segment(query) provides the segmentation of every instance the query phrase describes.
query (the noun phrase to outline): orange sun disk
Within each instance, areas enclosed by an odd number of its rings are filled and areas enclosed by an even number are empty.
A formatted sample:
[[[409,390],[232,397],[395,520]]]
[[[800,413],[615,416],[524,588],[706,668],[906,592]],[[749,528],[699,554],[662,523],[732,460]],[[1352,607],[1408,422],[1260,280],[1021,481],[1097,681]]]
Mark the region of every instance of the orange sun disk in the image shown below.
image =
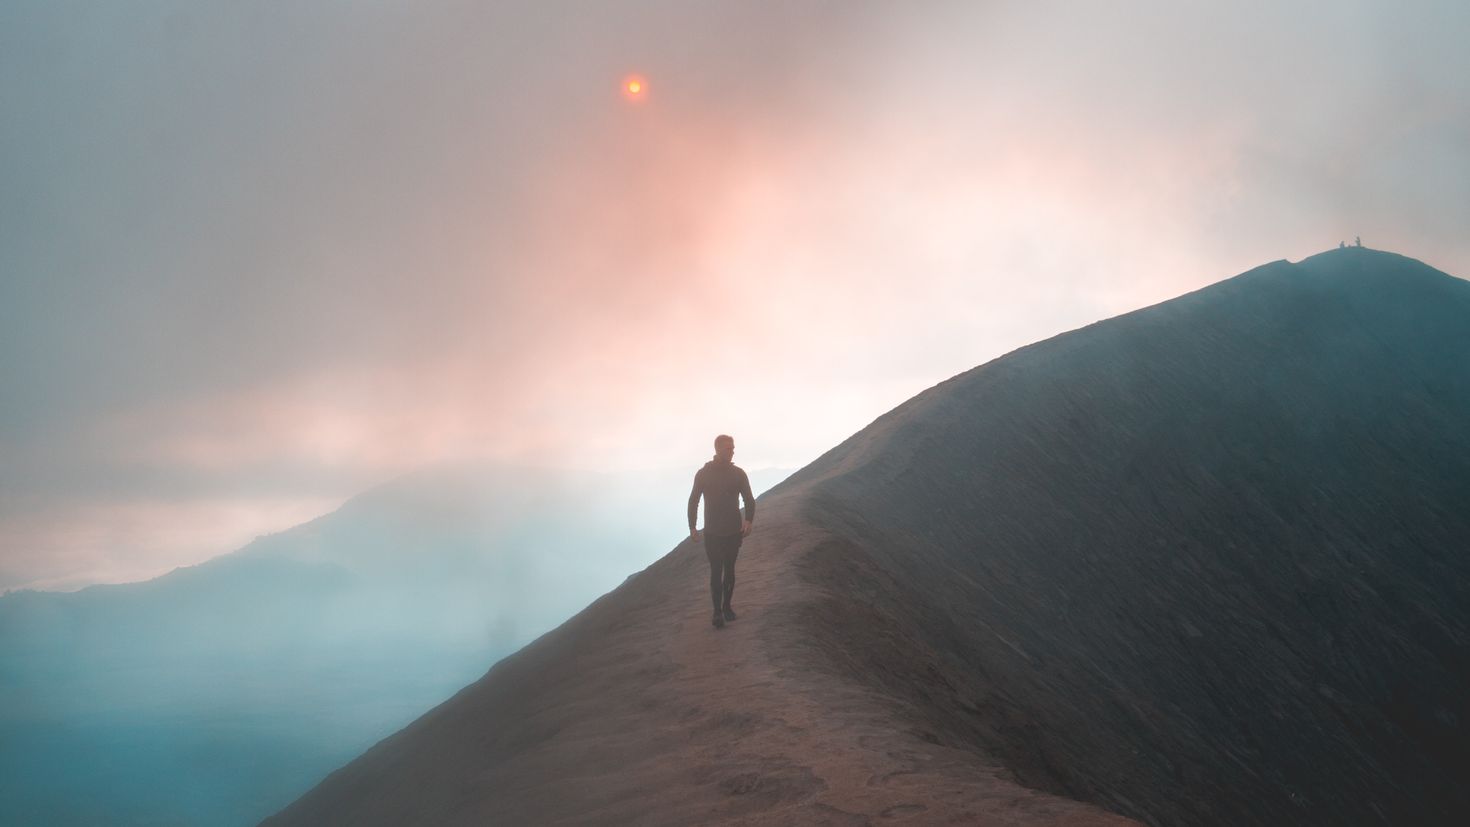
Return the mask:
[[[630,99],[641,99],[645,94],[647,86],[646,82],[643,78],[636,76],[631,76],[624,79],[623,86],[624,95]]]

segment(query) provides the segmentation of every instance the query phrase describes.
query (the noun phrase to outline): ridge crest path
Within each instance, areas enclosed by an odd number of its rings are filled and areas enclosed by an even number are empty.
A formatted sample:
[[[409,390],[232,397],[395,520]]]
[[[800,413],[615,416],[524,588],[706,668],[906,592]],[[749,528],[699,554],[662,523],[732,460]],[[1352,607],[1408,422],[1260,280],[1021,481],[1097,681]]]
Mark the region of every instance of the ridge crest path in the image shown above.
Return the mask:
[[[707,563],[700,546],[687,541],[581,613],[499,664],[480,680],[365,754],[264,824],[416,824],[861,825],[871,824],[1130,825],[1138,823],[1081,802],[1022,787],[995,759],[933,741],[897,701],[821,669],[818,643],[801,621],[826,595],[799,567],[803,557],[830,535],[801,516],[806,483],[761,498],[762,519],[741,548],[734,605],[740,617],[717,630],[708,622]],[[467,715],[485,727],[446,729]]]

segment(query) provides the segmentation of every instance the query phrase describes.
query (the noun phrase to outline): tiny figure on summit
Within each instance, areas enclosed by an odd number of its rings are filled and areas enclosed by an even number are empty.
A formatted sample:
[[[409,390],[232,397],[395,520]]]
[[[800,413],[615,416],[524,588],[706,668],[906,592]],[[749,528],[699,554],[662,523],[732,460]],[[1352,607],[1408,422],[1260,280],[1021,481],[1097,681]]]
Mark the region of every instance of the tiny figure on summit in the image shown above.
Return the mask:
[[[737,618],[730,605],[735,582],[734,566],[743,537],[751,533],[755,509],[755,504],[747,473],[733,463],[734,443],[733,437],[721,434],[714,440],[715,456],[696,472],[687,511],[691,542],[698,542],[699,536],[696,525],[700,497],[704,496],[705,512],[704,546],[710,567],[710,589],[714,608],[712,622],[717,629],[723,627],[725,622]],[[741,498],[745,505],[743,518],[738,504]]]

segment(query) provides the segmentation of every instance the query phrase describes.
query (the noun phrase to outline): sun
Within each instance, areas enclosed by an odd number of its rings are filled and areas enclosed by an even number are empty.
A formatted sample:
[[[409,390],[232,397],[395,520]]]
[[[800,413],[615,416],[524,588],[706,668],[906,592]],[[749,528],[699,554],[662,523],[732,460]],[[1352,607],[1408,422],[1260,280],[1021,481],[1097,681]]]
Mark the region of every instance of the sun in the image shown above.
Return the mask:
[[[625,97],[630,100],[635,101],[641,101],[647,96],[647,81],[642,77],[638,75],[631,75],[624,78],[622,85],[622,90]]]

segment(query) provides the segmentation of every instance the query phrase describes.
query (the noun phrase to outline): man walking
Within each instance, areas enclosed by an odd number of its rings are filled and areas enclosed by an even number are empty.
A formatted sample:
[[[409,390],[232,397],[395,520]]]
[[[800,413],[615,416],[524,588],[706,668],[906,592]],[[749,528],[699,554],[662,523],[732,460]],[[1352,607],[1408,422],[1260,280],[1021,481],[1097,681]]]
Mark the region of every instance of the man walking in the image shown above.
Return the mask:
[[[691,541],[697,542],[699,538],[696,522],[700,497],[705,497],[705,549],[710,567],[710,587],[714,610],[712,622],[717,629],[736,616],[730,605],[735,582],[734,567],[742,539],[751,532],[755,508],[754,499],[746,472],[733,464],[734,439],[727,435],[719,435],[714,440],[715,456],[696,473],[688,505],[688,519]],[[740,497],[745,503],[743,521],[739,506]]]

